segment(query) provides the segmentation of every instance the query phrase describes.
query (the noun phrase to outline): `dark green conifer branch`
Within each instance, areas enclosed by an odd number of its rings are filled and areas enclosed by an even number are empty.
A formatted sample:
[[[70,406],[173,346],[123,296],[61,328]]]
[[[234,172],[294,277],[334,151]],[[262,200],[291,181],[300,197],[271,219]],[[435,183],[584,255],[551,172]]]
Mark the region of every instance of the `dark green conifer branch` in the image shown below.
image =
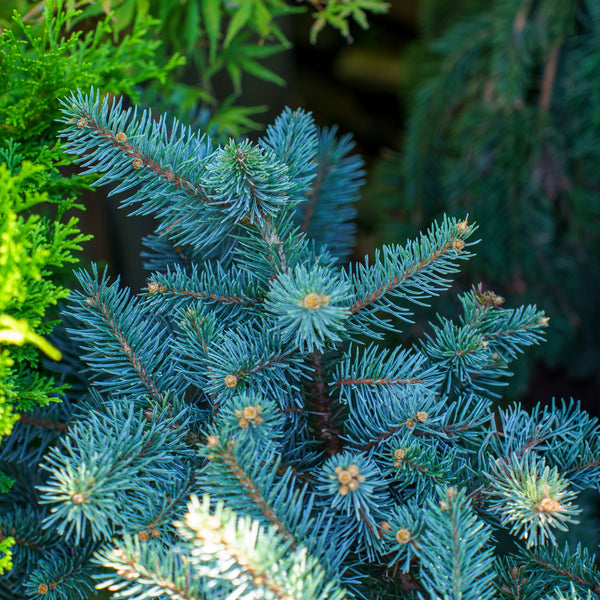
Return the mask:
[[[414,235],[444,213],[476,215],[483,240],[479,259],[464,266],[469,280],[485,281],[516,304],[545,300],[545,308],[553,320],[548,342],[529,356],[542,356],[548,368],[565,367],[576,377],[596,377],[600,357],[596,341],[600,334],[597,298],[600,282],[597,188],[600,140],[595,122],[600,100],[592,73],[600,57],[597,41],[600,31],[597,3],[586,0],[581,2],[500,0],[491,3],[484,0],[429,0],[423,3],[422,38],[405,59],[414,66],[413,79],[404,87],[411,92],[409,115],[400,153],[391,153],[380,163],[368,206],[379,205],[386,233],[382,241]]]

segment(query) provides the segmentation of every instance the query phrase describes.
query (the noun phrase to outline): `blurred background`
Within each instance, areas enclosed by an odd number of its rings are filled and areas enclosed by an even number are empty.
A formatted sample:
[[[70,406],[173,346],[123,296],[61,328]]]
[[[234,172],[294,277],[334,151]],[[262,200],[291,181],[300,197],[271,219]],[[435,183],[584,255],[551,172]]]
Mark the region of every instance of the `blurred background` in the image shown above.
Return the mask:
[[[600,414],[600,4],[595,0],[396,0],[386,3],[355,0],[343,2],[260,0],[66,0],[59,5],[84,11],[67,23],[65,33],[92,30],[100,19],[109,20],[116,43],[129,34],[138,20],[156,18],[147,35],[161,42],[156,61],[165,63],[179,52],[187,62],[173,71],[166,82],[141,85],[143,104],[164,111],[222,138],[243,135],[256,139],[286,105],[311,110],[318,124],[352,134],[367,167],[367,181],[359,208],[355,261],[384,243],[404,243],[445,213],[479,223],[480,244],[452,290],[456,293],[479,284],[505,298],[508,306],[534,302],[550,316],[548,342],[521,359],[505,396],[528,405],[562,397],[579,399],[589,412]],[[86,260],[108,264],[111,272],[136,291],[146,283],[140,239],[153,231],[152,219],[127,216],[104,188],[83,196],[82,230],[95,236],[85,247]],[[434,303],[397,342],[421,335],[435,311],[451,317],[458,308],[452,291]],[[0,4],[0,24],[8,28],[13,8],[35,24],[45,3],[22,0],[3,0]],[[355,12],[343,13],[344,5],[358,7]]]

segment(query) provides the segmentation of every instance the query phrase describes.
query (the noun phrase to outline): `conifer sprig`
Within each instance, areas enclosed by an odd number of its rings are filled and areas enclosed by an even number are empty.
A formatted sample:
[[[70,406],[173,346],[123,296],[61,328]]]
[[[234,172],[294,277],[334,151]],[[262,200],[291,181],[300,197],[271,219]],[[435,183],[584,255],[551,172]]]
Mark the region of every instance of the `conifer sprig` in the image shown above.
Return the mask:
[[[80,308],[72,316],[87,323],[87,328],[74,331],[74,338],[87,351],[84,360],[103,375],[95,383],[117,393],[125,391],[147,396],[156,404],[160,406],[169,392],[180,388],[162,367],[169,355],[167,331],[159,322],[148,321],[135,310],[136,301],[126,292],[118,289],[118,281],[109,285],[106,271],[100,276],[95,267],[92,274],[82,273],[78,274],[84,291],[76,293],[73,298]],[[109,377],[118,373],[118,383]]]
[[[194,569],[185,554],[170,553],[165,557],[162,545],[150,540],[142,542],[136,537],[126,535],[118,547],[101,549],[96,555],[95,562],[105,568],[96,587],[100,589],[106,588],[115,593],[116,598],[130,598],[134,600],[142,600],[162,594],[176,600],[206,600],[206,585],[204,580],[195,576]],[[221,586],[213,586],[213,592],[219,593]]]
[[[491,531],[476,515],[464,491],[450,487],[444,492],[440,493],[438,503],[433,498],[427,507],[423,531],[419,537],[416,552],[421,561],[422,567],[421,575],[426,588],[440,597],[453,598],[462,598],[466,600],[490,600],[496,596],[492,583],[495,577],[493,566],[494,561],[489,542]]]
[[[326,574],[315,561],[308,556],[304,548],[290,550],[289,544],[280,539],[273,528],[264,529],[247,517],[239,517],[219,503],[211,512],[209,498],[205,496],[201,505],[197,497],[192,497],[185,521],[178,524],[180,534],[190,541],[193,546],[191,561],[198,575],[218,581],[228,582],[235,581],[236,595],[249,598],[260,596],[282,600],[296,599],[300,600],[323,599],[342,600],[346,595],[345,590],[326,579]]]
[[[168,490],[171,494],[192,477],[190,466],[193,461],[193,453],[186,441],[183,426],[178,415],[159,418],[158,411],[150,412],[149,419],[130,401],[114,400],[100,409],[91,409],[85,418],[72,425],[69,435],[47,455],[44,466],[51,474],[46,485],[40,488],[45,494],[45,501],[57,505],[48,518],[47,526],[55,527],[60,534],[73,538],[76,543],[90,535],[95,540],[110,537],[116,529],[144,528],[147,521],[145,516],[123,506],[129,501],[160,504],[163,496],[161,490]],[[104,445],[105,438],[113,440],[109,447]]]
[[[472,254],[466,248],[466,240],[474,231],[476,227],[468,225],[467,221],[458,222],[445,217],[440,224],[435,224],[426,234],[422,234],[417,241],[409,242],[404,248],[398,245],[384,246],[381,251],[376,251],[372,266],[367,263],[348,268],[347,276],[355,291],[353,301],[349,308],[351,313],[349,324],[357,331],[376,338],[382,337],[371,328],[373,324],[386,329],[398,329],[397,321],[401,320],[408,321],[411,313],[407,303],[424,304],[424,300],[448,288],[451,282],[446,276],[458,271],[457,261],[471,258]],[[393,324],[387,319],[380,317],[379,312],[395,318]]]

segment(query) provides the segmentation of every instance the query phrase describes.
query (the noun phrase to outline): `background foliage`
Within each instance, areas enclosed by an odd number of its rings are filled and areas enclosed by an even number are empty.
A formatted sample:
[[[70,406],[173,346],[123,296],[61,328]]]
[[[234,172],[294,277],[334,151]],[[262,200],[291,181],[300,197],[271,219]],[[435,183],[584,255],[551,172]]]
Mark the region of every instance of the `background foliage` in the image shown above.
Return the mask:
[[[283,28],[288,21],[287,17],[302,14],[312,9],[311,41],[315,42],[319,32],[327,26],[338,30],[347,40],[351,40],[350,23],[356,23],[363,28],[368,28],[367,15],[386,12],[388,4],[382,0],[348,0],[287,2],[283,0],[229,1],[219,0],[90,0],[84,3],[67,0],[65,5],[84,9],[71,26],[84,28],[86,23],[108,15],[115,36],[119,37],[130,31],[137,21],[149,18],[157,19],[158,25],[148,38],[162,41],[156,53],[158,64],[167,64],[174,53],[186,56],[186,63],[165,81],[145,87],[146,101],[169,110],[171,114],[195,120],[213,134],[228,137],[261,127],[253,118],[267,109],[266,105],[245,107],[241,98],[243,76],[247,85],[257,85],[257,80],[283,86],[286,82],[274,69],[271,57],[291,48],[291,42]]]
[[[472,282],[481,281],[515,302],[543,301],[553,322],[548,343],[537,352],[549,367],[566,369],[572,377],[596,377],[600,360],[598,304],[595,300],[600,284],[600,230],[597,170],[600,148],[596,125],[599,113],[597,80],[592,74],[598,63],[598,10],[596,2],[563,2],[552,0],[525,3],[509,0],[493,2],[431,0],[422,4],[421,41],[405,55],[409,73],[406,78],[411,108],[401,149],[380,162],[369,199],[389,217],[378,222],[384,240],[412,235],[432,218],[445,212],[478,215],[483,237],[488,241],[478,260],[471,263],[465,273]]]

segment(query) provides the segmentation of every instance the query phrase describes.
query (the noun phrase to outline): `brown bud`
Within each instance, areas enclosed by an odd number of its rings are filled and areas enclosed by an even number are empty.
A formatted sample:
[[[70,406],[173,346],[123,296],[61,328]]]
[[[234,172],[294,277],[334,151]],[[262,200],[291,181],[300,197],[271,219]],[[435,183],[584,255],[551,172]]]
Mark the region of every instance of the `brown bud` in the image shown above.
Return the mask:
[[[549,497],[544,497],[541,502],[535,505],[536,511],[548,513],[555,512],[562,510],[563,506],[556,500]]]
[[[404,544],[408,543],[411,539],[411,535],[409,530],[404,528],[401,528],[396,532],[395,537],[396,541],[400,544]]]
[[[258,415],[258,410],[256,406],[246,406],[243,410],[243,416],[247,419],[251,420],[255,419]]]
[[[316,310],[320,308],[329,304],[330,296],[326,295],[320,295],[316,293],[312,292],[304,297],[300,304],[303,307],[310,310]]]
[[[338,475],[338,479],[339,483],[343,485],[347,485],[352,479],[352,475],[346,470],[342,470]]]
[[[229,374],[225,376],[224,381],[225,386],[231,389],[235,388],[236,387],[238,382],[238,377],[233,374]]]
[[[357,477],[359,474],[359,467],[355,464],[350,464],[347,470],[349,474],[353,477]]]

